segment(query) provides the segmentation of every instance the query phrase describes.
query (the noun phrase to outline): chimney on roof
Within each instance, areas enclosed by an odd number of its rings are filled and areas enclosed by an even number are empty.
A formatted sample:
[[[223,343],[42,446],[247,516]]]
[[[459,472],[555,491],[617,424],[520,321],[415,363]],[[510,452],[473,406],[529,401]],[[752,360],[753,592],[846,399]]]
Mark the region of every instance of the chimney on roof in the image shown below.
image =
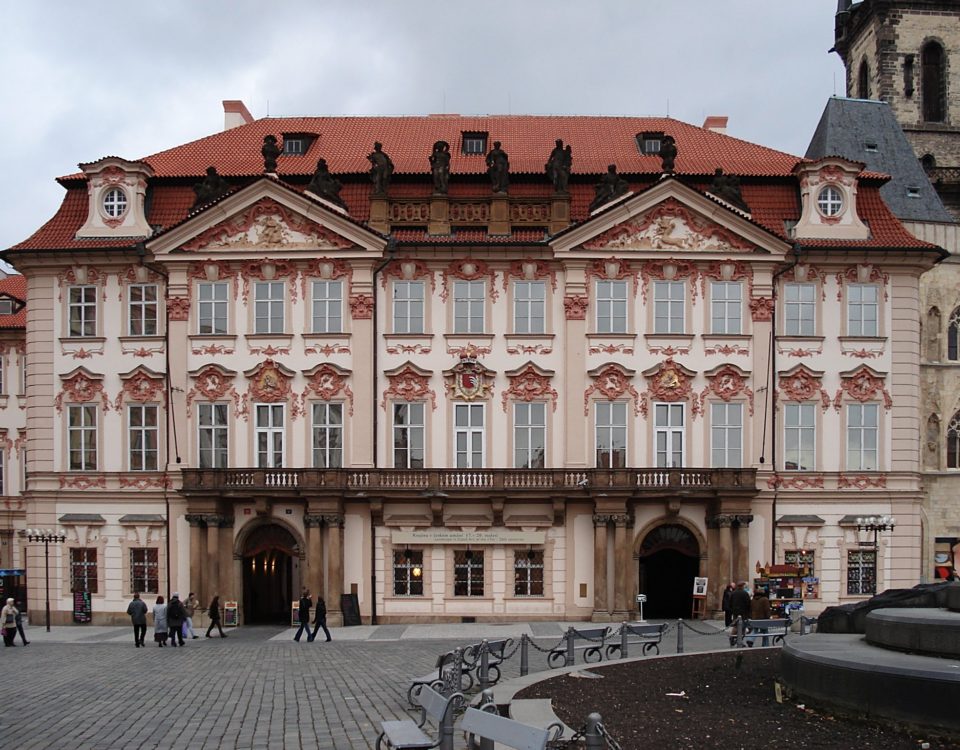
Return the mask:
[[[223,100],[224,116],[224,130],[228,130],[233,128],[252,123],[254,119],[245,105],[241,100]]]
[[[718,133],[725,134],[727,130],[728,116],[707,116],[703,124],[702,128]]]

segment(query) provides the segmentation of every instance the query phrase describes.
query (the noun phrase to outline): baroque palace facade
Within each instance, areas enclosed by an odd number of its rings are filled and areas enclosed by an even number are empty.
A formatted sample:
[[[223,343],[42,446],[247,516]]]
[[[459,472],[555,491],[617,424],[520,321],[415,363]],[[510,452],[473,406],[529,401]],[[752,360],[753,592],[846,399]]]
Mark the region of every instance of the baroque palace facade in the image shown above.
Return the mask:
[[[106,156],[63,178],[64,204],[50,221],[4,255],[25,277],[25,397],[12,404],[5,456],[24,456],[26,488],[3,516],[3,568],[26,569],[31,613],[42,612],[44,549],[21,533],[26,528],[63,528],[66,539],[49,549],[53,620],[69,623],[75,591],[90,593],[94,622],[122,621],[131,592],[189,591],[239,602],[241,622],[285,620],[302,584],[325,597],[334,623],[354,600],[364,621],[619,619],[635,616],[637,593],[647,594],[646,616],[690,616],[694,576],[708,578],[706,608],[715,611],[726,580],[752,578],[758,563],[805,566],[806,611],[918,582],[921,561],[920,277],[944,252],[907,232],[878,196],[886,178],[844,158],[805,160],[726,136],[713,117],[701,128],[664,118],[490,116],[252,118],[240,102],[225,102],[226,131],[134,161]],[[858,529],[859,516],[895,515],[896,528],[878,536]],[[21,350],[5,348],[4,395]]]

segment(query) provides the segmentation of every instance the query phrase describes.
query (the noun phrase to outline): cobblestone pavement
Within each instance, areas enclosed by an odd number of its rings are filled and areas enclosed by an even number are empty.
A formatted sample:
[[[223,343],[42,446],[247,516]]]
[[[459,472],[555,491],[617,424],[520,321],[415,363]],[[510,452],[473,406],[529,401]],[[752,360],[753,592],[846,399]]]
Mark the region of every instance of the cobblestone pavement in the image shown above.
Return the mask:
[[[405,703],[409,677],[429,673],[439,653],[483,637],[498,638],[531,634],[542,649],[558,644],[566,623],[512,623],[503,625],[365,626],[333,630],[333,643],[293,643],[293,629],[247,627],[228,631],[230,637],[189,640],[184,648],[160,648],[149,641],[146,648],[134,649],[129,628],[55,627],[47,634],[42,627],[27,628],[31,646],[3,649],[7,688],[0,704],[0,736],[20,750],[56,748],[190,748],[194,750],[230,749],[373,748],[382,720],[414,717]],[[712,622],[691,623],[706,636],[684,629],[685,651],[700,651],[726,647],[726,635]],[[531,650],[530,671],[546,670],[544,654]],[[505,678],[519,675],[518,654],[506,664]],[[664,640],[663,654],[675,652],[675,629]]]

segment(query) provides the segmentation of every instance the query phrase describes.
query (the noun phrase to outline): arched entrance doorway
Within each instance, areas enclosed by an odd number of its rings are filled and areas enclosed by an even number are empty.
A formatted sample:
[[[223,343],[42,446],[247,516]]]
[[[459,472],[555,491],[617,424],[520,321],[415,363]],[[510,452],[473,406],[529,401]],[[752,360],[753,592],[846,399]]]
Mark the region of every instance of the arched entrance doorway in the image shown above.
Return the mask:
[[[276,524],[265,524],[252,530],[243,544],[242,552],[243,562],[243,611],[245,624],[289,624],[290,614],[290,604],[293,599],[293,557],[298,554],[296,540],[288,530]]]
[[[698,542],[690,530],[679,524],[663,524],[650,531],[644,539],[639,550],[639,592],[647,595],[647,601],[644,607],[644,616],[652,619],[665,618],[690,618],[692,609],[693,580],[699,573],[700,550]]]

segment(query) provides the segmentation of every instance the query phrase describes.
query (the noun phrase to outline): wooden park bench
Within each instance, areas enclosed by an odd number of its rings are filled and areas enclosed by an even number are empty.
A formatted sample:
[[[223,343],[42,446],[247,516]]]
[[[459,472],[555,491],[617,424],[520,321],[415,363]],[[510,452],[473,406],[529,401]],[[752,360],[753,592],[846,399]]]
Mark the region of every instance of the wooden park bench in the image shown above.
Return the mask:
[[[575,652],[583,650],[585,662],[600,662],[603,658],[603,648],[610,633],[610,627],[579,630],[570,627],[564,638],[563,644],[550,651],[547,658],[548,665],[552,668],[557,668],[566,664],[566,658],[571,630],[574,642],[583,641],[586,645],[574,645],[574,656],[571,662],[575,662]]]
[[[490,711],[468,708],[462,719],[461,728],[468,736],[468,748],[479,748],[479,750],[493,750],[495,744],[516,750],[544,750],[548,742],[557,741],[562,734],[562,727],[556,723],[547,728],[534,727],[499,715]],[[475,739],[479,739],[479,745],[475,744]]]
[[[761,645],[765,646],[769,644],[776,645],[782,644],[791,624],[791,619],[750,619],[744,621],[744,632],[742,639],[746,645],[752,647],[757,640],[762,638]]]
[[[658,656],[660,652],[659,646],[668,627],[667,623],[659,624],[635,623],[623,623],[620,642],[613,642],[606,646],[606,657],[609,659],[620,653],[624,642],[623,638],[626,636],[627,650],[628,654],[631,646],[642,646],[642,654],[647,655],[654,650]]]
[[[416,722],[411,719],[383,721],[381,725],[382,732],[377,738],[376,749],[392,748],[396,750],[437,748],[441,750],[453,750],[454,722],[455,711],[464,704],[464,696],[457,692],[446,698],[427,684],[423,684],[414,698],[421,711],[420,721]],[[432,720],[436,727],[436,738],[425,732],[428,719]]]

